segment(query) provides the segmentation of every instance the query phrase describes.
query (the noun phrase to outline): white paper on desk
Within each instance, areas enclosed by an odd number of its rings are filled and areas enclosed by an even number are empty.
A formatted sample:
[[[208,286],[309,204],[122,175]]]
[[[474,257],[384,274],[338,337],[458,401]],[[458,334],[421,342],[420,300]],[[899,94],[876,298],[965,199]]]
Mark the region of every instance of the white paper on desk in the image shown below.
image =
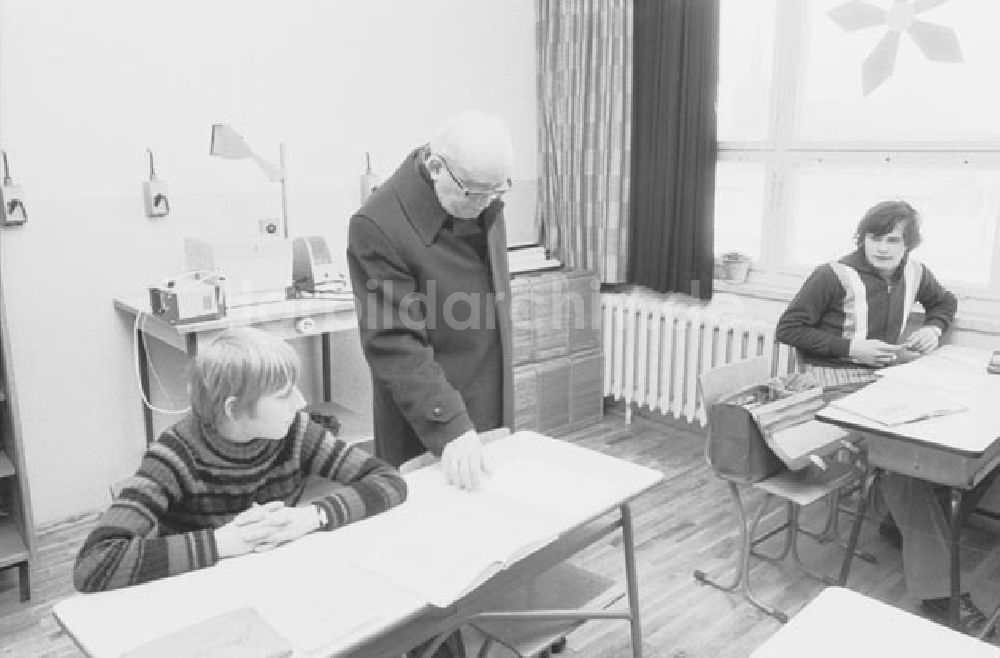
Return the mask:
[[[924,419],[965,411],[967,407],[957,395],[945,389],[894,378],[884,378],[848,396],[832,401],[829,405],[889,427]]]
[[[361,633],[366,629],[376,629],[382,616],[380,605],[391,588],[373,578],[354,564],[329,551],[323,535],[317,534],[264,553],[247,557],[240,570],[248,581],[249,600],[271,625],[295,647],[298,655],[309,655],[336,644],[344,638]]]
[[[384,537],[357,561],[363,568],[439,607],[446,607],[510,564],[551,542],[572,523],[571,519],[542,508],[535,508],[485,489],[470,493],[449,485],[435,485],[425,480],[422,486],[414,487],[417,496],[403,504],[408,513],[398,517],[394,537]]]
[[[483,482],[483,489],[534,506],[545,508],[578,523],[595,515],[595,511],[607,509],[617,501],[617,491],[605,481],[553,464],[544,464],[524,459],[515,459],[490,466],[493,473]]]
[[[954,395],[967,396],[983,384],[990,376],[986,371],[983,353],[977,350],[947,344],[927,355],[908,363],[877,370],[876,375],[882,379],[941,389]]]
[[[479,491],[467,492],[447,484],[438,462],[405,475],[410,490],[406,503],[384,514],[386,533],[378,532],[378,537],[357,560],[364,568],[439,607],[447,606],[502,569],[556,539],[561,534],[663,479],[661,472],[608,457],[594,451],[530,432],[519,432],[483,447],[490,473]]]

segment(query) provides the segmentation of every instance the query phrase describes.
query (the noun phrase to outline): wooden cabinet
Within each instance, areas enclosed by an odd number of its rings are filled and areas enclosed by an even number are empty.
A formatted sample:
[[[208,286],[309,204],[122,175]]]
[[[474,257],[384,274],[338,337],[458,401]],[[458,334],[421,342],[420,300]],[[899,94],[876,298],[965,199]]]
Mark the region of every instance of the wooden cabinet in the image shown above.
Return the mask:
[[[12,370],[2,286],[0,282],[0,366],[0,569],[18,568],[21,601],[27,601],[30,596],[30,565],[34,552],[34,533],[17,409],[15,381]]]

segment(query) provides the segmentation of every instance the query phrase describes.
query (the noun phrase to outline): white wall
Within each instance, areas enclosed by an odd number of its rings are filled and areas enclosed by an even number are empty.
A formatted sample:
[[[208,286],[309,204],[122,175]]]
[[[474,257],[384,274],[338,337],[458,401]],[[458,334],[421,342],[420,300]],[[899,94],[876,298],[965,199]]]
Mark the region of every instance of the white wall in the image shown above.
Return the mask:
[[[145,442],[131,356],[130,326],[111,307],[115,294],[142,294],[148,285],[182,269],[182,236],[252,233],[260,217],[280,215],[280,192],[248,161],[227,161],[207,156],[212,122],[230,122],[259,153],[277,162],[279,141],[287,144],[291,233],[325,235],[341,265],[348,217],[355,208],[366,150],[380,174],[389,174],[409,149],[428,139],[447,114],[462,108],[486,108],[504,115],[511,124],[518,152],[516,180],[535,179],[535,92],[533,3],[522,0],[170,0],[0,0],[0,144],[9,153],[12,177],[25,188],[30,221],[26,226],[0,230],[0,255],[34,517],[39,526],[107,504],[107,483],[134,470]],[[158,175],[170,186],[171,214],[164,220],[144,217],[139,185],[147,174],[146,147],[154,150]],[[352,352],[350,372],[339,373],[338,390],[349,392],[366,383],[368,375]],[[175,360],[160,372],[175,393],[182,362]],[[353,335],[337,349],[356,349]],[[299,347],[307,357],[318,351],[306,344]],[[157,416],[158,427],[171,419]]]

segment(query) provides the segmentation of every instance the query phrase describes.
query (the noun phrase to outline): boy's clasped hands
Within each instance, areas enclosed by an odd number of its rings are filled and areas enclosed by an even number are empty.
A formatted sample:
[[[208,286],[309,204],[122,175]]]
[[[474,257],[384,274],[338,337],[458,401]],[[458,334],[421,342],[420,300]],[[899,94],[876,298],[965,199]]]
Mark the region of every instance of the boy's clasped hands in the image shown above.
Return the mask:
[[[236,516],[228,523],[214,531],[219,557],[223,558],[241,555],[252,552],[263,552],[299,538],[319,528],[320,522],[316,507],[312,505],[297,507],[286,506],[282,501],[272,501],[262,505],[255,504]]]

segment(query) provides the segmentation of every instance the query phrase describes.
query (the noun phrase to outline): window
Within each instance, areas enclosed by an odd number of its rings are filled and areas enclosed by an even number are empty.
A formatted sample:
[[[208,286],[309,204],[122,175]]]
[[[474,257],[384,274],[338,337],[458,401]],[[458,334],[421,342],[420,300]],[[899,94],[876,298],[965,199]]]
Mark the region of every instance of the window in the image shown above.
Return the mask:
[[[951,288],[966,297],[1000,300],[1000,96],[994,68],[1000,60],[1000,42],[993,36],[1000,19],[1000,3],[995,0],[861,0],[721,0],[720,77],[718,101],[719,131],[716,202],[716,253],[739,250],[750,255],[763,275],[800,277],[817,265],[853,250],[853,230],[866,209],[880,200],[903,197],[922,213],[924,242],[914,254]]]

